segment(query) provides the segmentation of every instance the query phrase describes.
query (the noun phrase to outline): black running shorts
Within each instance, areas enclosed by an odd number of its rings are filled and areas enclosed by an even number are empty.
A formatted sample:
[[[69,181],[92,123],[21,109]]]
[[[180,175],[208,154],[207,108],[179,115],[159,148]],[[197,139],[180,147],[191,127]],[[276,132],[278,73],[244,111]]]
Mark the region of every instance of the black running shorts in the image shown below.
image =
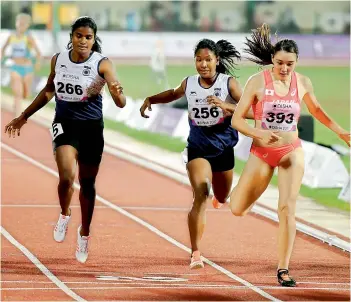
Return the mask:
[[[65,145],[73,146],[78,152],[78,161],[84,164],[99,165],[101,161],[104,145],[104,140],[103,133],[104,125],[103,120],[55,120],[52,124],[53,149],[54,153],[58,147]]]

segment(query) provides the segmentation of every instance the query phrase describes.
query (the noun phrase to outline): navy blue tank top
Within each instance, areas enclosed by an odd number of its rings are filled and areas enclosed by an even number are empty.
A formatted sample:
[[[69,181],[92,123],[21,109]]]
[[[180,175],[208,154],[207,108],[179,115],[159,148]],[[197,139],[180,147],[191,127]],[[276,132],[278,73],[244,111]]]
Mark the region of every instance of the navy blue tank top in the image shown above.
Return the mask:
[[[103,115],[102,110],[102,96],[103,88],[106,82],[103,77],[99,74],[98,70],[100,62],[105,58],[99,53],[93,52],[85,62],[80,62],[78,63],[72,62],[70,55],[72,51],[66,51],[59,54],[56,61],[54,82],[55,86],[55,92],[56,110],[55,119],[78,120],[95,120],[102,119]]]
[[[188,108],[190,132],[188,139],[188,148],[198,149],[201,153],[209,157],[214,157],[222,153],[225,149],[234,147],[238,141],[238,132],[231,125],[231,116],[225,116],[221,108],[213,108],[208,103],[206,99],[208,96],[213,95],[224,101],[228,102],[232,99],[229,90],[229,84],[230,76],[223,74],[218,74],[216,79],[211,87],[205,88],[200,85],[200,76],[198,75],[187,77],[186,96],[188,103]]]

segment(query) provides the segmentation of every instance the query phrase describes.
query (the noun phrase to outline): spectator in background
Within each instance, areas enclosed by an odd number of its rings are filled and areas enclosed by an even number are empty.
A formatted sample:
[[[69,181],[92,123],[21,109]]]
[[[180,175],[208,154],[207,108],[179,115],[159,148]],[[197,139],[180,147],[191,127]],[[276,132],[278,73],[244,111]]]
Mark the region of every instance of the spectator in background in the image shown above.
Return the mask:
[[[163,84],[165,89],[169,89],[169,85],[167,77],[166,64],[166,59],[165,54],[164,45],[163,41],[160,39],[156,41],[155,46],[151,55],[150,60],[150,65],[152,73],[152,77],[157,83],[159,85]]]
[[[300,33],[300,30],[297,24],[296,23],[294,13],[292,7],[288,6],[290,7],[286,7],[284,11],[280,16],[278,23],[279,30],[284,33]]]
[[[2,63],[7,62],[6,51],[7,47],[10,47],[11,52],[9,56],[11,60],[12,65],[10,65],[11,77],[10,83],[14,97],[14,115],[19,116],[21,112],[21,100],[30,96],[34,72],[33,64],[37,71],[40,67],[41,53],[34,39],[28,31],[31,24],[31,16],[27,14],[22,13],[17,15],[16,20],[16,30],[12,34],[11,32],[2,49]],[[37,57],[33,57],[32,50],[34,49]]]

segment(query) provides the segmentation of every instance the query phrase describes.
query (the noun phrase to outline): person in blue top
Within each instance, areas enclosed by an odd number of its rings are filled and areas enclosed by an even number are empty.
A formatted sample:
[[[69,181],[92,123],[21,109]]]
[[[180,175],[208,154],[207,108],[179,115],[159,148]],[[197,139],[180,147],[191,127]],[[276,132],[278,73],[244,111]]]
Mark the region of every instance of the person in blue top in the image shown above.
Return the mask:
[[[40,67],[40,62],[41,54],[37,45],[34,39],[28,32],[31,22],[31,16],[27,14],[22,13],[17,15],[16,20],[16,31],[10,34],[2,49],[2,60],[3,64],[9,57],[12,61],[12,65],[10,66],[11,76],[11,86],[14,97],[14,113],[17,117],[21,112],[21,100],[30,96],[31,92],[31,87],[33,79],[33,62],[35,61],[35,67],[37,71]],[[11,55],[6,56],[6,49],[10,46]],[[34,49],[36,53],[36,58],[33,57],[32,53],[32,49]]]
[[[5,130],[12,137],[19,136],[22,126],[26,123],[28,118],[44,106],[55,96],[56,110],[51,130],[52,134],[54,152],[59,174],[58,194],[61,208],[61,212],[53,233],[55,241],[62,242],[65,238],[71,216],[70,204],[72,198],[74,182],[78,163],[78,168],[80,188],[79,197],[81,208],[82,222],[77,231],[77,240],[76,259],[83,264],[88,259],[88,242],[96,195],[95,184],[101,161],[104,145],[103,128],[102,95],[103,87],[107,84],[110,93],[116,105],[121,108],[125,107],[126,101],[122,87],[116,78],[114,69],[110,60],[101,54],[100,40],[97,36],[97,27],[95,22],[91,17],[84,16],[77,19],[71,26],[70,40],[66,50],[53,56],[51,62],[51,69],[46,85],[30,105],[26,108],[22,114],[6,125]]]
[[[146,109],[151,110],[151,104],[163,104],[171,102],[185,96],[187,100],[190,131],[187,142],[187,169],[189,178],[193,191],[193,205],[188,215],[188,223],[192,252],[190,265],[191,269],[204,267],[199,249],[199,244],[204,231],[206,219],[205,213],[207,201],[209,197],[211,186],[213,187],[214,197],[212,201],[215,208],[219,208],[227,200],[232,184],[234,163],[234,147],[238,141],[238,133],[231,125],[231,117],[241,96],[242,90],[239,83],[231,74],[235,66],[234,60],[240,60],[240,54],[231,43],[225,40],[221,40],[216,43],[208,39],[203,39],[196,45],[194,53],[196,70],[198,74],[185,78],[177,88],[168,90],[146,98],[140,109],[142,117],[149,118],[145,113]],[[252,111],[247,116],[253,118]]]

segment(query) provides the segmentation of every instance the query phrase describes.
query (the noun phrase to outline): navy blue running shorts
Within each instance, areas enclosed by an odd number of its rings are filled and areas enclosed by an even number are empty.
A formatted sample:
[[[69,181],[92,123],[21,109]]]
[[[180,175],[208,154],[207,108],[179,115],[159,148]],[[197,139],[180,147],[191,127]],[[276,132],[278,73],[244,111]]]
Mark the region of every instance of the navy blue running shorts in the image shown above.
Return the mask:
[[[211,166],[212,172],[222,172],[234,169],[235,163],[234,150],[231,146],[230,148],[226,148],[223,152],[216,156],[215,157],[204,154],[199,150],[195,148],[188,148],[188,163],[192,160],[196,159],[197,158],[203,158],[207,160],[210,164]]]
[[[101,161],[104,145],[104,140],[103,133],[104,125],[103,120],[54,120],[51,131],[53,138],[53,149],[55,153],[57,148],[63,145],[69,145],[74,147],[78,152],[78,161],[84,164],[93,165],[99,165]]]

